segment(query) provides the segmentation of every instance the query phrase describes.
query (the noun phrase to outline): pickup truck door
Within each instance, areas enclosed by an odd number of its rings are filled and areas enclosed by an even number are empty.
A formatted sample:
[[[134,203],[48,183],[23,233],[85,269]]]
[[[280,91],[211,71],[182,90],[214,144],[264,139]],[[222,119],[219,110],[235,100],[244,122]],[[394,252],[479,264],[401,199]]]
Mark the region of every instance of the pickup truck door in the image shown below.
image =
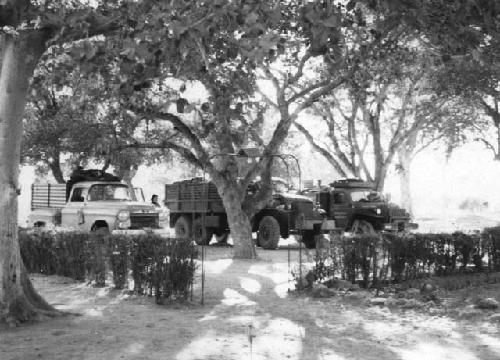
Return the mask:
[[[86,204],[85,198],[87,194],[87,189],[82,187],[73,187],[70,197],[66,205],[62,210],[62,214],[61,225],[65,227],[70,227],[83,229],[86,228],[85,219],[83,215],[83,211]]]
[[[337,227],[344,228],[348,225],[349,219],[352,213],[352,208],[349,193],[345,191],[341,190],[334,190],[332,195],[331,208],[331,214],[333,214]]]

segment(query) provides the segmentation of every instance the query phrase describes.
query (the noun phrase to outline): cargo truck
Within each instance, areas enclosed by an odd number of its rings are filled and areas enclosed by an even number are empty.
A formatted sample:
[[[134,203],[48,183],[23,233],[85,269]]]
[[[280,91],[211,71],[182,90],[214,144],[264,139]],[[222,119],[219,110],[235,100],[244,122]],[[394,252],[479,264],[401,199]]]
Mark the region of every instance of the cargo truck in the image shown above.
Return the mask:
[[[328,219],[334,219],[337,226],[347,232],[358,234],[366,234],[375,233],[380,231],[395,232],[404,232],[418,228],[417,223],[412,223],[410,214],[404,209],[394,204],[389,202],[386,196],[375,190],[375,187],[373,183],[357,179],[344,179],[335,181],[328,186],[304,190],[302,193],[312,199],[314,199],[325,212]]]
[[[177,182],[165,185],[165,205],[170,211],[170,227],[175,228],[176,236],[180,237],[193,238],[197,244],[208,244],[213,235],[222,236],[230,231],[224,206],[215,185],[211,182],[198,178]],[[314,247],[314,236],[335,229],[335,221],[324,216],[322,211],[316,207],[313,201],[307,197],[283,191],[278,186],[280,182],[274,177],[273,182],[274,190],[272,197],[264,208],[255,214],[251,220],[252,231],[257,233],[257,245],[267,249],[276,249],[280,238],[287,238],[292,234],[298,234],[307,247]],[[247,196],[252,196],[252,191],[249,191]]]

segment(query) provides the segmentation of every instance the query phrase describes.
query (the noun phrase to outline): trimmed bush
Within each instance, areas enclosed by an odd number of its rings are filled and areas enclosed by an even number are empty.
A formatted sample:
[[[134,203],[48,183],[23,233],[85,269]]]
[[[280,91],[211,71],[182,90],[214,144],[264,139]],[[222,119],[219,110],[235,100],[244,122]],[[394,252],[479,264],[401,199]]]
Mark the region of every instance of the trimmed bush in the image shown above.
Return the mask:
[[[407,234],[403,235],[390,233],[364,236],[332,236],[328,250],[321,249],[317,253],[315,265],[311,272],[316,282],[324,282],[337,277],[348,280],[353,283],[358,281],[363,287],[377,286],[378,282],[397,282],[419,279],[430,276],[447,276],[466,273],[478,273],[486,271],[500,271],[500,227],[485,229],[482,234],[468,234],[457,232],[450,234]]]
[[[151,234],[138,236],[118,236],[82,233],[78,232],[29,232],[23,231],[19,234],[21,254],[28,271],[42,273],[49,275],[55,274],[70,277],[77,280],[86,280],[95,281],[95,285],[100,287],[105,286],[107,267],[112,271],[112,277],[115,288],[122,289],[128,287],[129,273],[131,273],[134,284],[134,292],[154,296],[158,304],[166,300],[187,299],[194,278],[195,268],[196,248],[192,243],[183,239],[169,239]]]

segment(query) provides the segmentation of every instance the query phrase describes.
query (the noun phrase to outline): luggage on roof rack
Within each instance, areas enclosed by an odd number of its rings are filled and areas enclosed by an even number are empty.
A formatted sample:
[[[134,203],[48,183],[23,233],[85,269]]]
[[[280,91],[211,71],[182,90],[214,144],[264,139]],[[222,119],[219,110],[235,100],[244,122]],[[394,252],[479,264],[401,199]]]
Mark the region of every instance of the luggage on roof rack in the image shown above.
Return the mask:
[[[73,183],[85,181],[108,181],[117,182],[121,181],[119,177],[98,169],[90,169],[86,170],[80,169],[76,169],[70,176],[70,182]]]
[[[343,179],[335,181],[329,185],[335,188],[359,188],[374,189],[376,185],[372,182],[365,181],[361,179],[355,179],[350,178],[352,179]]]

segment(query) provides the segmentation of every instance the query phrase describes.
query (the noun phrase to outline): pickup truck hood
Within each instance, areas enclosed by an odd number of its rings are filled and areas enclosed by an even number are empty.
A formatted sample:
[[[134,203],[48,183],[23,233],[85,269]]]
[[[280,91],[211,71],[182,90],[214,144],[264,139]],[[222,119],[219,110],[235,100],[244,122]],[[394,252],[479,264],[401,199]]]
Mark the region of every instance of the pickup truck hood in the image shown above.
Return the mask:
[[[311,202],[309,203],[313,202],[310,198],[306,196],[289,193],[279,193],[279,196],[281,196],[285,199],[291,201],[296,201]]]

